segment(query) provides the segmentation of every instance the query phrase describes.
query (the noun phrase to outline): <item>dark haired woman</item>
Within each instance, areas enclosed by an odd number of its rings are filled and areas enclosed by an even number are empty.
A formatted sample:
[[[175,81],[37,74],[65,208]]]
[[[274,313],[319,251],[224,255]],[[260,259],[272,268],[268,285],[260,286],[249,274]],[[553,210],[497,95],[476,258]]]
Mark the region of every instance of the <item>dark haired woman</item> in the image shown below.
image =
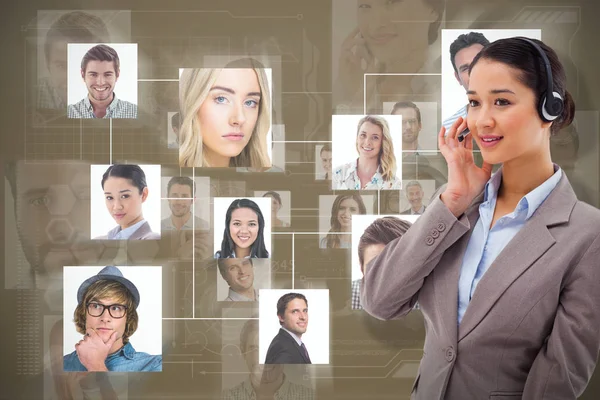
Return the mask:
[[[289,227],[289,224],[279,219],[277,215],[282,206],[282,200],[280,194],[274,191],[268,191],[261,197],[270,197],[272,202],[271,207],[271,216],[272,226],[275,228]]]
[[[269,258],[269,253],[265,247],[264,238],[264,228],[265,224],[262,212],[257,204],[251,200],[244,198],[234,200],[230,205],[226,213],[225,229],[221,246],[221,250],[216,252],[215,258]]]
[[[390,243],[367,267],[361,301],[365,310],[383,320],[406,315],[417,301],[427,323],[424,353],[413,389],[412,399],[575,399],[583,393],[595,368],[600,343],[600,211],[578,200],[566,176],[550,157],[550,136],[573,121],[574,103],[567,90],[564,69],[554,51],[540,41],[521,38],[500,39],[485,47],[471,63],[468,93],[469,107],[466,122],[459,118],[447,132],[442,127],[439,137],[439,147],[448,164],[448,184],[437,192],[427,210],[401,238]],[[481,169],[473,163],[473,139],[478,144],[484,161]],[[468,126],[470,133],[463,142],[456,136]],[[501,168],[492,175],[492,164],[501,164]],[[404,260],[403,268],[397,268],[398,260]]]
[[[361,196],[356,194],[354,195],[349,195],[338,195],[334,201],[332,207],[330,219],[330,229],[328,233],[320,242],[320,248],[351,248],[352,215],[359,214],[363,215],[366,214],[366,208]]]
[[[160,234],[153,232],[148,222],[143,218],[142,205],[148,197],[148,190],[145,173],[138,165],[118,164],[109,167],[103,175],[101,184],[105,194],[105,204],[112,218],[117,222],[118,226],[108,232],[106,236],[98,237],[94,239],[126,240],[160,240]]]

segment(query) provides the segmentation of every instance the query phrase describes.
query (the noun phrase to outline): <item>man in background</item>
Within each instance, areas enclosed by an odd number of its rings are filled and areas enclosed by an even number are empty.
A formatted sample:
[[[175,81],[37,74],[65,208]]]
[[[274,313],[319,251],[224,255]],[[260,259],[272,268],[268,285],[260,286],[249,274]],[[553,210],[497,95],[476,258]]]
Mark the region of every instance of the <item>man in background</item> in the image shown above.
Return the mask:
[[[167,194],[169,207],[171,211],[171,215],[161,220],[161,231],[200,230],[205,230],[209,229],[209,225],[207,221],[197,216],[192,216],[192,205],[196,202],[195,191],[195,185],[193,180],[188,177],[180,177],[176,176],[171,178],[167,185]]]
[[[307,300],[305,296],[299,293],[287,293],[280,298],[277,303],[277,313],[281,327],[278,334],[275,336],[270,345],[266,355],[265,364],[311,364],[310,358],[305,345],[301,339],[303,334],[306,332],[308,324],[308,311]]]
[[[253,287],[254,279],[254,268],[252,258],[235,259],[237,258],[222,258],[218,260],[218,267],[221,275],[229,286],[228,297],[223,301],[258,301],[258,291]]]
[[[424,193],[423,189],[421,185],[418,181],[409,181],[405,187],[406,197],[410,204],[410,208],[400,213],[402,215],[420,215],[424,212],[426,208],[423,202]]]
[[[484,47],[490,43],[488,39],[481,33],[477,32],[468,32],[470,33],[461,35],[450,45],[450,54],[451,62],[455,72],[455,77],[459,84],[464,88],[465,92],[468,88],[469,80],[469,67],[474,58]],[[467,112],[467,105],[464,105],[450,117],[443,121],[442,125],[448,130],[451,126],[459,117],[466,118]]]

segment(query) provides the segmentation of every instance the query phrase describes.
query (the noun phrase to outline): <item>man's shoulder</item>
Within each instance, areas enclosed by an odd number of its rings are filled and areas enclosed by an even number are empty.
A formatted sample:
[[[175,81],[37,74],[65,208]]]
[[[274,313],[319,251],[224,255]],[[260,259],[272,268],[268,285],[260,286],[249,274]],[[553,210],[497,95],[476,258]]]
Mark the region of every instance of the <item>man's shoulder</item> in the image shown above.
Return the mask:
[[[130,102],[119,98],[117,99],[117,103],[115,111],[112,116],[114,118],[129,118],[133,119],[137,117],[138,108],[136,104]]]
[[[84,98],[79,101],[78,102],[73,104],[69,104],[67,107],[67,117],[70,118],[83,118],[85,117],[83,113],[85,108],[85,98]]]

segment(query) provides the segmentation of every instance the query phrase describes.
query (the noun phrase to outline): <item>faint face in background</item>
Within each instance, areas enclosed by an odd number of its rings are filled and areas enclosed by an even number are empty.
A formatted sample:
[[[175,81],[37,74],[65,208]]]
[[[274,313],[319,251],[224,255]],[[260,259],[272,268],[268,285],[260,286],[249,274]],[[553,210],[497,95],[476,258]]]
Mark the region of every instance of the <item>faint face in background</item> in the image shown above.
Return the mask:
[[[200,131],[202,135],[203,150],[210,159],[212,154],[222,157],[235,157],[239,155],[250,140],[258,118],[261,93],[257,75],[253,69],[245,68],[223,68],[215,83],[198,111],[198,115],[200,122]]]
[[[182,217],[186,215],[191,212],[191,207],[194,201],[192,197],[191,189],[189,185],[175,183],[171,187],[168,194],[169,200],[168,199],[169,207],[173,216],[178,217]]]
[[[221,260],[225,265],[223,277],[232,290],[239,293],[246,291],[253,286],[254,278],[254,268],[250,259],[241,259],[229,258]]]
[[[421,208],[423,204],[422,202],[424,194],[422,188],[416,185],[411,185],[406,188],[406,195],[408,200],[410,204],[413,209],[417,210]]]
[[[82,162],[63,161],[59,162],[38,164],[18,161],[14,169],[14,207],[17,233],[24,253],[32,269],[39,274],[61,273],[64,265],[83,265],[97,262],[105,248],[103,244],[90,239],[90,165]]]
[[[340,206],[338,210],[337,217],[342,229],[345,230],[351,230],[352,219],[352,215],[359,214],[360,210],[358,203],[352,198],[348,198],[340,202]]]
[[[266,384],[274,382],[282,376],[284,364],[275,364],[259,365],[259,339],[258,324],[256,324],[256,328],[249,331],[247,335],[247,341],[244,347],[241,347],[242,354],[250,373],[250,378],[254,387],[259,387],[261,383]]]
[[[438,19],[436,13],[422,0],[357,0],[357,16],[360,35],[365,40],[368,51],[378,60],[386,63],[404,59],[411,56],[414,52],[426,50],[429,44],[428,33],[430,24]]]
[[[330,151],[324,150],[326,151],[321,151],[320,156],[321,163],[323,170],[331,175],[332,165],[332,152]]]
[[[395,111],[394,115],[402,115],[402,141],[407,144],[411,144],[418,141],[419,134],[422,128],[422,124],[418,120],[417,110],[411,107],[406,108],[400,108]]]
[[[61,97],[65,100],[67,99],[67,38],[56,38],[50,43],[50,48],[48,53],[47,66],[52,86],[57,90]]]

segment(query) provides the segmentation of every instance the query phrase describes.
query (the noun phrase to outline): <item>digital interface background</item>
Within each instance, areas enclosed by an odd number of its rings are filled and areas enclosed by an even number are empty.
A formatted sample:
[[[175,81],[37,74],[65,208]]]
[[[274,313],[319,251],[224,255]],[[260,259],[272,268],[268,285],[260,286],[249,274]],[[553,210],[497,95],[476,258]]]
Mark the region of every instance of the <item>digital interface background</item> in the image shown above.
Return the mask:
[[[3,318],[1,348],[0,399],[217,399],[248,379],[254,354],[240,349],[240,334],[244,324],[258,318],[258,304],[228,304],[217,300],[217,264],[213,257],[213,230],[180,235],[163,231],[161,241],[90,242],[90,186],[90,165],[122,162],[161,165],[161,176],[209,177],[211,198],[204,204],[213,216],[214,197],[251,197],[258,191],[289,190],[291,227],[272,230],[271,281],[272,289],[327,289],[329,293],[329,365],[286,366],[284,372],[307,399],[408,399],[421,357],[425,333],[422,316],[415,312],[398,321],[379,321],[362,311],[350,309],[351,249],[319,249],[319,238],[327,233],[318,223],[330,214],[319,210],[319,197],[342,194],[330,189],[330,181],[315,180],[315,146],[331,142],[332,114],[382,113],[389,102],[404,100],[439,104],[437,121],[441,121],[441,66],[438,42],[410,36],[405,41],[424,44],[428,59],[417,69],[411,63],[395,72],[409,75],[360,77],[340,82],[340,44],[355,27],[357,2],[351,0],[180,2],[155,1],[80,2],[36,0],[3,4],[1,31],[3,55],[1,79],[3,89],[1,146],[4,183],[0,187],[4,272],[1,276],[0,303]],[[62,372],[62,266],[95,265],[162,266],[163,372],[151,374],[67,374]],[[278,172],[256,172],[231,169],[179,168],[177,150],[167,148],[168,113],[178,109],[178,68],[201,67],[232,55],[256,56],[273,72],[273,124],[281,125],[280,135],[273,131],[274,160],[284,160]],[[557,51],[566,69],[570,91],[577,105],[575,124],[551,139],[553,161],[563,167],[579,199],[600,207],[599,88],[600,56],[597,51],[599,2],[592,0],[545,2],[440,0],[444,10],[439,29],[541,29],[542,40]],[[49,78],[43,52],[46,33],[55,15],[79,10],[101,16],[113,43],[138,43],[138,120],[67,120],[65,107],[51,109],[38,106],[41,79]],[[402,180],[427,180],[440,187],[448,176],[440,153],[403,158]],[[374,213],[382,215],[399,214],[403,192],[365,191]],[[596,371],[581,399],[600,398],[600,373]],[[430,24],[408,10],[403,19],[416,27]],[[358,88],[348,99],[338,88]]]

